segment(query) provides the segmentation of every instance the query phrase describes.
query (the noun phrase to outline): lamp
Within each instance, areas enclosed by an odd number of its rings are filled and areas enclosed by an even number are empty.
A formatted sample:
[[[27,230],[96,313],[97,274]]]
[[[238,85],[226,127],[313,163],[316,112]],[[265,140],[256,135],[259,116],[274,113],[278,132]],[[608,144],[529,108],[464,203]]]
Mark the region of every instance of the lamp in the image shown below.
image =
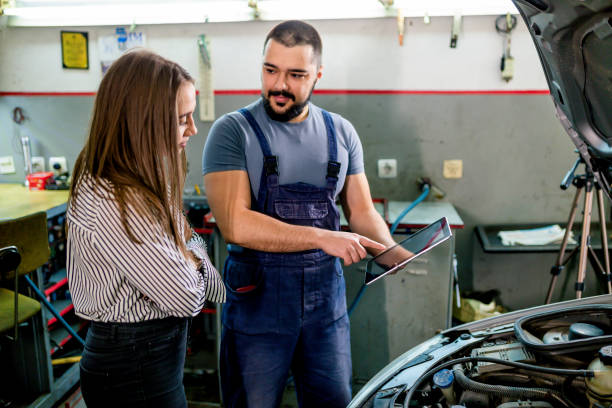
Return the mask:
[[[248,0],[185,0],[174,2],[167,0],[132,0],[128,2],[115,0],[18,0],[2,10],[8,18],[8,26],[84,26],[170,24],[191,23],[252,21],[255,17]],[[328,19],[351,19],[395,17],[399,8],[405,17],[468,15],[495,15],[518,12],[510,0],[408,0],[396,0],[390,5],[386,7],[377,0],[257,0],[257,20],[273,21],[300,18],[305,20]]]

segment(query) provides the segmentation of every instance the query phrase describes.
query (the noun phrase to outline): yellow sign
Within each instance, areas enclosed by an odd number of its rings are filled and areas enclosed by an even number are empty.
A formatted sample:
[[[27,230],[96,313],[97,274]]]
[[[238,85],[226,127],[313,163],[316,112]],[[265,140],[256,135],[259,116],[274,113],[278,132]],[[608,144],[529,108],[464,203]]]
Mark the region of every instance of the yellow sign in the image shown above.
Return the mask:
[[[78,69],[89,69],[88,60],[88,33],[84,32],[75,32],[61,31],[62,61],[63,68]]]

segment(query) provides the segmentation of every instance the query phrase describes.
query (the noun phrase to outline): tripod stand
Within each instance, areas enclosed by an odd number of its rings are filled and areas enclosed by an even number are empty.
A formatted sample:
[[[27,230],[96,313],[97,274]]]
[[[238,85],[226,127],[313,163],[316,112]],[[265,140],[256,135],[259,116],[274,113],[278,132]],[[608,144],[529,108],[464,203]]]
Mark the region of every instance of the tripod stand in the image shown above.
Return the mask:
[[[545,302],[546,304],[550,303],[557,278],[569,260],[579,253],[579,260],[577,280],[575,284],[576,298],[580,299],[584,290],[584,281],[586,274],[586,262],[588,256],[592,266],[606,277],[608,294],[612,293],[612,280],[610,272],[610,265],[604,209],[603,194],[599,180],[589,167],[585,165],[585,174],[576,176],[574,174],[579,164],[585,161],[580,157],[562,181],[561,189],[566,190],[571,183],[576,187],[576,191],[565,232],[557,260],[550,272],[552,276]],[[605,267],[603,267],[591,245],[590,228],[593,199],[593,187],[596,191],[599,215],[601,238]],[[564,260],[569,237],[575,220],[579,200],[583,190],[586,192],[584,204],[582,229],[580,245],[574,248]]]

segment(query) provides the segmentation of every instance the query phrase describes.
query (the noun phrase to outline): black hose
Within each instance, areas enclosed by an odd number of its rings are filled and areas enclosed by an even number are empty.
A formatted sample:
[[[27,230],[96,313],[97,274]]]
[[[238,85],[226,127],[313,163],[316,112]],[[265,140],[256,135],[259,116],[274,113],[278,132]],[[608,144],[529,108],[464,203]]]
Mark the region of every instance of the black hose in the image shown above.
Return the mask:
[[[554,393],[559,397],[559,393],[553,390],[545,388],[517,387],[513,386],[497,385],[488,384],[475,381],[467,377],[464,373],[460,364],[457,364],[453,369],[454,377],[462,388],[468,390],[486,394],[490,394],[505,397],[525,399],[530,398],[539,398],[550,399]]]
[[[522,386],[528,386],[533,385],[537,387],[544,387],[551,388],[558,391],[564,391],[570,387],[579,388],[585,392],[585,381],[581,378],[579,379],[573,376],[562,376],[551,374],[528,372],[521,369],[517,369],[512,372],[502,371],[496,371],[483,374],[479,376],[481,382],[491,383],[500,382],[504,385],[515,384],[519,384]]]
[[[585,396],[586,388],[584,379],[579,379],[574,376],[560,376],[551,374],[537,373],[533,373],[530,375],[525,374],[519,368],[518,373],[498,372],[492,372],[481,376],[481,382],[485,382],[490,383],[498,381],[502,381],[505,385],[517,383],[521,386],[529,385],[532,382],[544,384],[537,384],[538,387],[552,388],[553,390],[558,391],[565,402],[572,408],[581,408],[574,403],[570,397],[572,394]]]
[[[594,376],[594,371],[590,370],[580,370],[560,369],[547,367],[543,367],[522,363],[487,357],[470,356],[451,360],[433,367],[415,380],[414,384],[408,393],[403,403],[403,408],[408,408],[410,400],[420,384],[426,379],[437,372],[441,369],[454,366],[456,364],[478,361],[495,363],[523,369],[530,371],[543,372],[543,373],[564,375],[585,377],[589,378]]]

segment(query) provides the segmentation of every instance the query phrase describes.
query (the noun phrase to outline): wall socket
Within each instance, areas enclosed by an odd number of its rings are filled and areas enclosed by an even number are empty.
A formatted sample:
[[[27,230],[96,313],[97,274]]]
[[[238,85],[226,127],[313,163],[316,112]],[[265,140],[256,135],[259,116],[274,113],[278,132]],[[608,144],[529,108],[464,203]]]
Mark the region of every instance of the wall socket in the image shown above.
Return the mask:
[[[55,175],[61,174],[66,172],[68,171],[67,162],[65,157],[50,157],[49,160],[49,171],[53,171]],[[55,166],[57,164],[59,165],[59,169],[56,169]]]
[[[397,159],[378,159],[378,178],[393,178],[397,177]]]
[[[443,177],[447,179],[458,179],[462,178],[463,174],[463,164],[462,160],[444,160],[443,165]]]
[[[0,157],[0,174],[14,174],[16,173],[14,161],[13,156],[2,156],[4,157]]]
[[[32,171],[33,173],[40,172],[44,172],[45,170],[45,161],[44,157],[39,156],[35,156],[31,158],[32,167]]]

